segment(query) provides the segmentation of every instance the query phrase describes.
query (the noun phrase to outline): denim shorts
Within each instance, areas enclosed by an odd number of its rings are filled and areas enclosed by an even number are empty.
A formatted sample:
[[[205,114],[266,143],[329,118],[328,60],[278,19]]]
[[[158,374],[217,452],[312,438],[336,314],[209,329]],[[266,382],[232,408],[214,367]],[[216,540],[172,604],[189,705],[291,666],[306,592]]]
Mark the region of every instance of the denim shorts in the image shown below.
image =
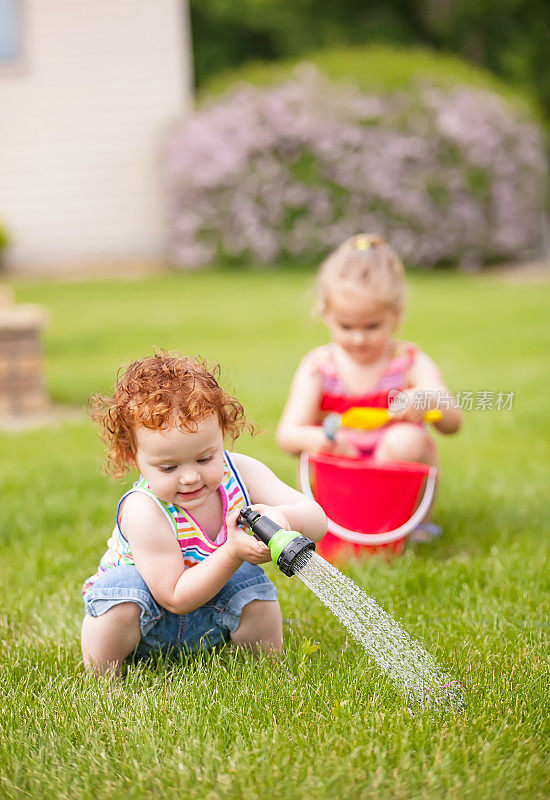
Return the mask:
[[[238,628],[242,608],[253,600],[276,601],[277,589],[259,566],[244,562],[218,593],[208,602],[188,614],[178,615],[164,609],[155,602],[145,582],[135,566],[126,565],[111,568],[101,575],[84,595],[85,613],[95,617],[100,616],[114,606],[126,602],[135,602],[140,608],[141,640],[134,655],[145,657],[154,653],[176,653],[208,649],[229,639],[229,634]]]

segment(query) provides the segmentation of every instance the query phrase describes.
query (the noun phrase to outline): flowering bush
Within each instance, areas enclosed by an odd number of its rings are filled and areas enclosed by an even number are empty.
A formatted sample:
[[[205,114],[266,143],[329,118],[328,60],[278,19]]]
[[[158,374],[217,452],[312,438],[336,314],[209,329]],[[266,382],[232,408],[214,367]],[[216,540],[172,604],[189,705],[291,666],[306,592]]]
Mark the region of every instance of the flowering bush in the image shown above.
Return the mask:
[[[6,228],[5,228],[0,221],[0,254],[8,246],[10,242],[10,238]]]
[[[169,137],[164,162],[171,251],[174,262],[183,269],[204,266],[219,256],[252,259],[268,264],[282,258],[307,261],[322,257],[345,238],[360,231],[381,231],[408,263],[426,266],[453,261],[476,264],[491,260],[517,258],[539,246],[546,161],[539,129],[494,93],[463,86],[445,89],[427,85],[383,95],[368,95],[351,86],[330,83],[312,68],[303,68],[294,78],[274,88],[260,89],[243,86],[191,115]]]

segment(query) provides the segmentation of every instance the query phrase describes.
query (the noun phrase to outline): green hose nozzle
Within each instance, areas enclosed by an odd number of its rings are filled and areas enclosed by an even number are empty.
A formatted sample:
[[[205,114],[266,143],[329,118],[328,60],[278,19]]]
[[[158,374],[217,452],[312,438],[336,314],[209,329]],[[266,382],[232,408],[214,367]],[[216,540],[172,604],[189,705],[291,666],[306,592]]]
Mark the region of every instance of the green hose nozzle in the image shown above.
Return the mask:
[[[290,531],[283,529],[267,516],[263,516],[249,507],[243,507],[236,522],[250,529],[257,537],[261,541],[269,547],[272,559],[284,574],[291,576],[295,573],[294,564],[295,560],[298,555],[308,549],[316,549],[313,541],[296,531]]]

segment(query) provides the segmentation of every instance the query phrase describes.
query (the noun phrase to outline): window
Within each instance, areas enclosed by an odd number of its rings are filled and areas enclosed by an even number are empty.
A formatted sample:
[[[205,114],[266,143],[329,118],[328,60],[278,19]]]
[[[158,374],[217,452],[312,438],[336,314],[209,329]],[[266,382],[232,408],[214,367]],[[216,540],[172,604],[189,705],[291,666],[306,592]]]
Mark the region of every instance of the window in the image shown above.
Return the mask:
[[[21,54],[21,12],[19,0],[0,0],[0,64],[7,63],[18,60]]]

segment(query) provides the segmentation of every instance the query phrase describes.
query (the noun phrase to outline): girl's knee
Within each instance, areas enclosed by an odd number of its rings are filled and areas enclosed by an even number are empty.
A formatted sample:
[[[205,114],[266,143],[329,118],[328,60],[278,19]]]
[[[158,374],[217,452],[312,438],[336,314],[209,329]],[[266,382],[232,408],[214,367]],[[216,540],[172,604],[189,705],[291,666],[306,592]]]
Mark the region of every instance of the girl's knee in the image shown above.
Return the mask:
[[[124,602],[113,606],[102,614],[96,616],[86,615],[83,625],[99,629],[122,631],[126,631],[130,630],[140,632],[140,622],[141,610],[139,604],[132,602]]]
[[[81,640],[82,655],[86,669],[98,675],[108,670],[118,674],[121,665],[127,656],[131,654],[141,639],[140,618],[140,608],[136,603],[124,602],[114,606],[104,613],[95,617],[86,614],[82,625]]]
[[[432,453],[429,436],[423,428],[410,423],[399,423],[390,427],[384,435],[376,452],[376,460],[382,461],[401,460],[428,463],[432,460]]]
[[[230,634],[231,639],[236,645],[266,652],[278,652],[282,650],[282,617],[279,603],[275,600],[261,600],[257,599],[250,602],[242,609],[240,621],[236,630]]]
[[[121,625],[128,626],[137,624],[139,625],[141,613],[141,608],[136,602],[125,602],[117,605],[110,609],[106,614],[113,614],[112,620],[116,619],[117,623]]]

